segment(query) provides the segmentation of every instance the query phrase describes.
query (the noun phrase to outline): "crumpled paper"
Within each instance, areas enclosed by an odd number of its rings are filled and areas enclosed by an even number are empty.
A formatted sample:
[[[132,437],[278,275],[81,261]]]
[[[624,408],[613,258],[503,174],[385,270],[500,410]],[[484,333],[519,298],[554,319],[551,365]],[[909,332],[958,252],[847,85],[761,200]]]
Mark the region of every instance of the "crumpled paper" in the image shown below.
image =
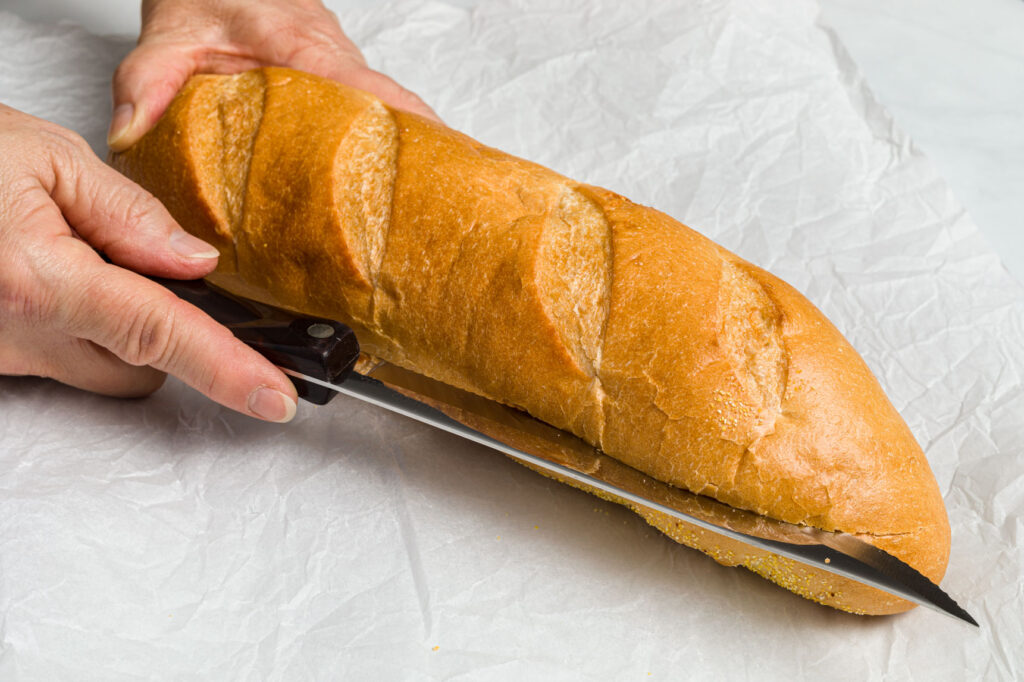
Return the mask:
[[[1013,679],[1024,675],[1023,515],[1024,505],[1024,296],[935,171],[874,99],[836,39],[818,25],[812,0],[706,0],[688,3],[494,0],[470,9],[440,2],[388,4],[340,17],[371,63],[423,95],[449,124],[495,146],[658,207],[799,287],[843,330],[874,370],[927,452],[948,506],[953,532],[952,558],[943,586],[982,623],[978,631],[924,609],[889,618],[854,617],[807,602],[741,569],[729,569],[666,539],[628,511],[539,476],[490,451],[342,397],[323,409],[304,406],[290,426],[266,425],[226,411],[173,380],[146,401],[108,400],[35,378],[0,378],[0,671],[4,680],[283,679]],[[132,41],[100,39],[73,27],[32,25],[0,12],[0,101],[78,129],[102,153],[111,72]]]

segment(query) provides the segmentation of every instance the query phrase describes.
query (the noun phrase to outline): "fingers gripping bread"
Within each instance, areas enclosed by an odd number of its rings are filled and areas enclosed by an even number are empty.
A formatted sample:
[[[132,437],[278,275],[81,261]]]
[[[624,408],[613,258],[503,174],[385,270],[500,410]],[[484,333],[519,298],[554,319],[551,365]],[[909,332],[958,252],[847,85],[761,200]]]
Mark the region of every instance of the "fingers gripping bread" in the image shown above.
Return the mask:
[[[366,352],[447,383],[526,410],[537,418],[579,435],[611,456],[660,480],[775,519],[861,535],[938,581],[945,571],[950,531],[939,490],[919,446],[859,356],[820,312],[792,288],[660,212],[498,151],[420,117],[388,108],[367,94],[299,72],[270,68],[233,76],[197,76],[191,80],[153,131],[112,163],[160,197],[183,226],[221,249],[220,278],[241,293],[353,325]],[[730,545],[642,509],[645,518],[677,540],[709,552],[721,563],[746,565],[800,594],[843,609],[872,614],[906,610],[912,604],[770,555]]]

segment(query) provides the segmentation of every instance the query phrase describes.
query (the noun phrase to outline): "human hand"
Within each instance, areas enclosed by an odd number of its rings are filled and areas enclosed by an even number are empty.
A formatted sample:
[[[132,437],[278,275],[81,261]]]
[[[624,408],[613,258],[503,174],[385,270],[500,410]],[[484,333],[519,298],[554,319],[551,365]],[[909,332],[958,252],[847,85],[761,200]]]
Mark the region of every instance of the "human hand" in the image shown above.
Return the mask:
[[[286,66],[319,75],[371,93],[389,105],[438,120],[436,115],[421,99],[386,76],[367,67],[360,50],[344,35],[335,15],[315,0],[142,0],[142,28],[138,45],[123,61],[113,77],[114,112],[108,139],[110,148],[119,152],[129,147],[154,125],[173,98],[192,74],[201,72],[230,74],[262,66]]]
[[[113,396],[143,396],[157,389],[169,372],[224,406],[269,421],[287,421],[295,414],[296,394],[290,380],[264,358],[234,338],[227,329],[160,286],[120,266],[160,276],[188,279],[206,275],[216,266],[217,250],[183,231],[155,198],[101,162],[77,134],[0,104],[0,246],[0,374],[45,376],[82,389]],[[92,247],[103,251],[116,265],[105,263]]]

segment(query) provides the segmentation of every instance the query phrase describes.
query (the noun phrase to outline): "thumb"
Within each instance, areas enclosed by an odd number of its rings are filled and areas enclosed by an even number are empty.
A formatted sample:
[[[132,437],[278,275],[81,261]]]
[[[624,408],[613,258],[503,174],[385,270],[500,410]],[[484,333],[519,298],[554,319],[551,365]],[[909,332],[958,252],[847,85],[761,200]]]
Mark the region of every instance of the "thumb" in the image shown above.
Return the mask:
[[[113,114],[108,136],[108,146],[115,152],[123,151],[133,144],[152,128],[177,93],[198,67],[197,46],[171,42],[147,42],[139,45],[121,62],[113,77]]]

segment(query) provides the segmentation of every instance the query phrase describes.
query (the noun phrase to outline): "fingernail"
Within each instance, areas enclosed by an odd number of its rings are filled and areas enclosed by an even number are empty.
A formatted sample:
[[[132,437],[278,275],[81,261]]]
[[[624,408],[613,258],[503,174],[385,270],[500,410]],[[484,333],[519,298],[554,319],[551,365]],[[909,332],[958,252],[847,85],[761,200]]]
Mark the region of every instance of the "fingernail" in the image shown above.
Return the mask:
[[[124,103],[117,106],[113,112],[111,124],[107,138],[108,147],[114,148],[118,145],[119,141],[125,137],[131,126],[134,115],[135,108],[132,103]]]
[[[285,423],[291,421],[295,415],[297,407],[296,402],[281,392],[265,387],[261,387],[249,394],[248,407],[252,413],[266,420],[281,423]]]
[[[219,256],[219,251],[214,247],[208,243],[180,229],[172,233],[169,239],[169,243],[173,251],[186,258],[203,259],[215,258]]]

